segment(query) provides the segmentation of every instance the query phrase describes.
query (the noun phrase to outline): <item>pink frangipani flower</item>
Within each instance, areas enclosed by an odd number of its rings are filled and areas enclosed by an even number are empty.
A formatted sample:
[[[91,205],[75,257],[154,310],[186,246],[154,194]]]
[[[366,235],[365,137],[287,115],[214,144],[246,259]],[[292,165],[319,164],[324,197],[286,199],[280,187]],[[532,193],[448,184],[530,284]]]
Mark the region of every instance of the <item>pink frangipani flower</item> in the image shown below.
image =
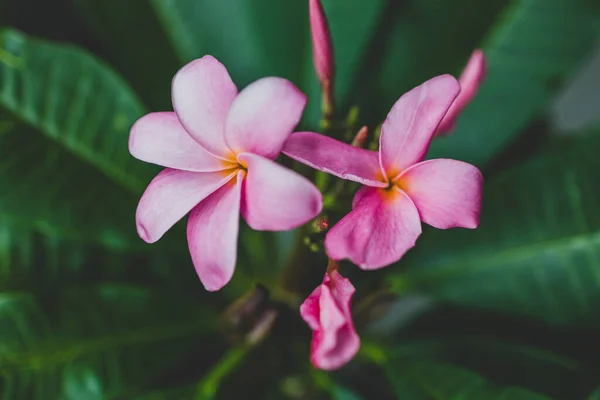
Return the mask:
[[[309,0],[309,15],[311,31],[314,64],[317,75],[322,85],[327,88],[332,85],[335,70],[332,41],[330,34],[326,17],[320,0]]]
[[[301,316],[313,331],[313,336],[311,346],[311,361],[316,368],[327,370],[338,369],[352,359],[356,354],[360,346],[360,340],[353,325],[350,306],[355,289],[348,279],[341,276],[338,271],[326,272],[323,283],[313,291],[300,307]]]
[[[484,54],[482,50],[475,50],[472,54],[468,62],[459,79],[461,87],[461,91],[448,111],[438,128],[437,135],[442,136],[449,134],[455,129],[456,120],[465,107],[473,100],[486,75],[486,63]]]
[[[141,238],[148,243],[156,242],[179,220],[191,211],[187,226],[188,245],[198,276],[208,291],[218,290],[230,281],[235,267],[240,212],[250,227],[257,230],[279,231],[293,229],[315,217],[322,209],[322,197],[317,188],[304,177],[275,163],[283,144],[299,121],[306,103],[306,97],[290,81],[273,77],[258,80],[239,93],[224,66],[210,55],[186,64],[174,77],[172,87],[172,98],[175,111],[151,113],[138,120],[131,130],[129,148],[132,155],[141,160],[166,167],[149,185],[139,203],[136,215],[137,230]]]
[[[356,193],[353,203],[353,210],[334,226],[325,237],[325,247],[330,258],[337,260],[347,258],[364,269],[377,269],[398,261],[415,243],[421,232],[421,221],[440,229],[459,227],[474,229],[478,226],[481,203],[482,175],[477,168],[464,162],[448,159],[424,160],[428,148],[442,119],[460,91],[459,83],[451,75],[444,75],[432,79],[403,95],[392,108],[382,127],[379,152],[357,148],[316,133],[301,132],[291,135],[285,145],[283,152],[292,158],[325,172],[366,185]]]

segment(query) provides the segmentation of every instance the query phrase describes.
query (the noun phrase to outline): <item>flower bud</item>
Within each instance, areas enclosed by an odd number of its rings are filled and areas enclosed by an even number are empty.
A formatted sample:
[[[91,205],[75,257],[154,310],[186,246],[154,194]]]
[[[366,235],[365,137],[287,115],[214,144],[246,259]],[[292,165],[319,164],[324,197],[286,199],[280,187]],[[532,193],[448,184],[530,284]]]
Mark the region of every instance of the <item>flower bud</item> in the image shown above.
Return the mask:
[[[325,107],[333,108],[332,97],[334,82],[335,66],[332,41],[326,17],[320,0],[309,0],[309,14],[313,52],[313,59],[316,72],[322,87],[324,100],[330,104],[324,104]]]

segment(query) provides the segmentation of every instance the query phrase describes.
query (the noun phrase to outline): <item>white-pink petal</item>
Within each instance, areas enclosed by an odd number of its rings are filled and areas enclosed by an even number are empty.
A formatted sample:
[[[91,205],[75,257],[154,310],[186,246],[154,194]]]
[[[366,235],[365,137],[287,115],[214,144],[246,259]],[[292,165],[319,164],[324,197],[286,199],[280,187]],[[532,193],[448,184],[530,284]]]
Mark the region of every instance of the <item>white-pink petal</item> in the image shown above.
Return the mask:
[[[432,139],[441,121],[460,91],[460,86],[456,79],[449,75],[443,75],[431,79],[405,94],[395,103],[382,126],[380,141],[380,157],[381,165],[388,178],[393,178],[402,171],[414,164],[423,160],[427,152]]]
[[[226,163],[210,154],[195,141],[190,136],[181,124],[174,112],[158,112],[148,114],[138,120],[132,127],[129,140],[129,151],[136,159],[166,167],[189,171],[203,172],[218,171],[228,168]]]
[[[417,209],[409,197],[395,186],[388,190],[371,188],[366,189],[360,194],[361,200],[355,204],[355,208],[333,227],[327,234],[325,240],[326,251],[330,258],[335,260],[348,259],[363,269],[368,270],[382,268],[399,260],[408,250],[414,246],[421,233],[421,225]]]
[[[317,133],[309,132],[298,132],[292,134],[286,142],[282,151],[291,158],[318,170],[331,174],[340,178],[357,182],[371,187],[386,187],[388,183],[382,181],[378,152],[358,148]]]
[[[248,153],[240,153],[237,160],[247,167],[248,172],[244,184],[241,212],[248,225],[255,230],[277,231],[294,229],[316,217],[322,209],[322,196],[318,189],[307,179],[301,175],[259,155]]]
[[[234,174],[226,174],[222,172],[208,172],[204,173],[184,171],[167,168],[160,172],[151,182],[144,193],[139,203],[136,213],[136,223],[139,236],[148,243],[153,243],[160,239],[172,226],[182,218],[200,202],[235,176]]]
[[[203,201],[191,212],[188,222],[187,229],[188,245],[194,266],[201,281],[207,291],[217,291],[227,284],[232,278],[235,268],[237,253],[237,243],[239,228],[239,213],[241,198],[242,183],[244,175],[244,171],[239,171],[236,178],[221,188]]]
[[[426,161],[415,165],[404,172],[399,178],[397,182],[410,197],[416,206],[423,222],[440,229],[445,229],[455,227],[461,227],[473,229],[478,226],[481,207],[483,178],[481,172],[474,166],[464,162],[448,159],[437,159]]]
[[[233,103],[227,119],[225,134],[226,141],[230,148],[237,153],[245,152],[257,154],[267,158],[274,159],[279,155],[284,143],[300,120],[306,103],[306,96],[301,92],[290,82],[282,78],[268,77],[259,80],[251,84],[240,93]]]
[[[230,107],[237,94],[237,89],[224,66],[212,56],[204,56],[185,65],[174,77],[172,85],[172,99],[174,108],[182,124],[193,138],[197,142],[208,151],[216,156],[226,159],[231,159],[232,155],[225,142],[224,138],[225,124]]]

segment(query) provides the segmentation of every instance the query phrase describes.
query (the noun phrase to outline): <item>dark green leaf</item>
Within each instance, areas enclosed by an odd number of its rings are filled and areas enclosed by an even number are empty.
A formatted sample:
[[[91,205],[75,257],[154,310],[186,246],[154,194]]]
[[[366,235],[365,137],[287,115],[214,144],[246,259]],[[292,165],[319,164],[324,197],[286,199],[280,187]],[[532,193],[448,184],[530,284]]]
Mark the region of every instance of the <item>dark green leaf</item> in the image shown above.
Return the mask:
[[[254,80],[264,76],[275,75],[298,81],[300,71],[299,66],[304,57],[307,28],[307,6],[304,1],[246,0],[151,0],[172,43],[183,63],[210,54],[224,63],[236,83],[242,87]]]
[[[164,371],[169,369],[199,343],[211,343],[204,335],[215,327],[213,315],[192,299],[171,293],[154,293],[140,289],[112,286],[105,286],[53,293],[41,298],[27,294],[11,293],[0,294],[0,341],[3,345],[0,351],[0,399],[80,399],[112,398],[151,384]],[[156,357],[158,348],[161,356]]]
[[[518,387],[501,387],[470,371],[434,361],[413,361],[400,358],[391,360],[383,365],[391,384],[394,389],[398,399],[425,400],[433,399],[438,400],[501,400],[549,400],[549,398]]]
[[[460,118],[456,132],[450,136],[434,142],[429,156],[433,158],[442,156],[459,159],[476,164],[483,164],[504,148],[541,112],[562,84],[594,46],[600,25],[600,10],[593,10],[591,0],[522,0],[511,4],[482,45],[488,60],[489,68],[487,78],[476,99]]]
[[[33,130],[8,119],[6,129],[0,137],[0,184],[4,189],[0,195],[0,216],[13,221],[13,225],[40,232],[51,238],[65,238],[104,245],[111,248],[122,249],[139,246],[143,243],[137,237],[133,218],[138,198],[112,182],[105,176],[67,151],[58,143],[40,136]]]
[[[128,133],[133,122],[143,114],[144,109],[127,84],[106,66],[85,51],[72,47],[47,43],[33,39],[13,30],[5,30],[0,35],[0,47],[3,55],[0,59],[0,106],[4,107],[82,160],[90,164],[123,186],[137,193],[143,189],[154,168],[135,160],[128,152]]]
[[[179,67],[177,57],[172,49],[148,0],[107,0],[103,1],[89,0],[70,0],[87,25],[104,45],[103,53],[107,53],[108,60],[119,69],[147,103],[154,110],[167,110],[171,109],[170,87],[172,78]]]
[[[593,391],[587,398],[586,400],[599,400],[600,398],[600,387],[599,387]]]
[[[412,267],[406,275],[396,274],[393,278],[397,291],[419,290],[443,300],[474,307],[491,309],[534,317],[551,323],[584,322],[597,323],[600,298],[600,214],[598,210],[600,194],[594,172],[600,168],[600,162],[597,154],[600,147],[600,134],[575,137],[570,145],[564,145],[556,151],[539,157],[524,165],[510,170],[485,185],[483,210],[478,230],[426,231],[422,240],[408,258]]]
[[[441,157],[454,158],[481,165],[500,152],[541,112],[564,81],[594,45],[600,24],[600,9],[592,7],[594,0],[544,0],[494,1],[462,0],[456,1],[427,0],[399,2],[392,7],[385,23],[391,26],[389,35],[380,34],[382,43],[387,43],[380,62],[362,72],[367,86],[360,93],[361,106],[374,124],[381,121],[391,106],[402,94],[435,75],[451,73],[458,77],[471,52],[476,48],[483,48],[488,60],[488,72],[485,82],[473,103],[462,114],[455,132],[448,137],[437,140],[433,143],[429,158]]]

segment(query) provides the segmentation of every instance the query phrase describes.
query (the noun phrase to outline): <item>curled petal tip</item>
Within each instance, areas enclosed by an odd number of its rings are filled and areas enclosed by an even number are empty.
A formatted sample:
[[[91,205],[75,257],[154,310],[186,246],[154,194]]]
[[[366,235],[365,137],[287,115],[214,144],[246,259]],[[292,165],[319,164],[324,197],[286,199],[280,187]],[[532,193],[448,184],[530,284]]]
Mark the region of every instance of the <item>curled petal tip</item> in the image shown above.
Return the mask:
[[[152,244],[150,243],[154,243],[158,240],[152,240],[148,231],[144,226],[143,224],[138,222],[136,225],[137,231],[138,234],[141,239],[147,243]]]

